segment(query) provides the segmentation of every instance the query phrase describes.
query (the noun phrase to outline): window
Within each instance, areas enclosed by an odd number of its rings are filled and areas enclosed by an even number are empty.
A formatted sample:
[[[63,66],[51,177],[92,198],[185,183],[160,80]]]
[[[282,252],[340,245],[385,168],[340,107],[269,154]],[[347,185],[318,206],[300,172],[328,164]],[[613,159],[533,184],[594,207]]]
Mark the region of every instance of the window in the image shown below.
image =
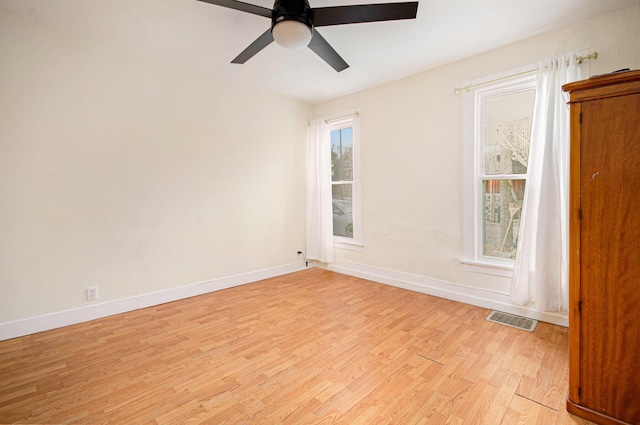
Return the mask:
[[[536,72],[520,72],[514,78],[492,77],[489,82],[476,84],[476,88],[465,94],[465,125],[464,256],[462,260],[465,270],[475,271],[511,277],[516,253],[524,193],[526,186],[532,122],[535,96]]]
[[[361,246],[360,199],[359,195],[360,191],[358,174],[359,160],[358,127],[359,121],[357,113],[344,118],[328,120],[331,144],[331,169],[334,243],[338,247],[353,249]]]

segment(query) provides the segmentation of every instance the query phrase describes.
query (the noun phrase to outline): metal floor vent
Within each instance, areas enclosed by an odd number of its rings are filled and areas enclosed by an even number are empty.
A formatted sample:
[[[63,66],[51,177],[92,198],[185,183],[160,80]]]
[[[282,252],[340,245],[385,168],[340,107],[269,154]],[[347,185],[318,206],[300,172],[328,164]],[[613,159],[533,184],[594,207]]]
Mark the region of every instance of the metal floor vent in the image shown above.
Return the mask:
[[[502,324],[524,330],[532,332],[534,331],[537,325],[538,321],[536,320],[523,317],[501,312],[496,311],[492,311],[486,320],[493,322]]]

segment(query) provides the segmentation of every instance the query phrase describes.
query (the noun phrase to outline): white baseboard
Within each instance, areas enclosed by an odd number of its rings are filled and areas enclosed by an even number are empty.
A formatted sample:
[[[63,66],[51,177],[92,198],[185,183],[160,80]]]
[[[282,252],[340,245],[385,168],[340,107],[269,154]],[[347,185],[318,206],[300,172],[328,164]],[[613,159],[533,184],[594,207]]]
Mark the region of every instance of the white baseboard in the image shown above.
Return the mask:
[[[418,292],[468,304],[521,316],[566,327],[568,326],[568,317],[566,312],[544,312],[538,311],[528,306],[521,306],[513,304],[510,300],[508,294],[457,284],[432,279],[417,275],[370,266],[344,261],[338,261],[330,265],[314,262],[309,264],[332,271]]]
[[[49,314],[10,322],[0,323],[0,341],[75,324],[113,315],[200,295],[306,269],[304,263],[293,263],[286,265],[212,280],[165,290]],[[566,313],[557,313],[541,312],[528,307],[519,306],[511,303],[507,294],[432,279],[421,276],[343,261],[339,261],[331,265],[327,265],[311,262],[310,266],[318,267],[344,274],[447,299],[522,316],[562,326],[568,326],[568,318]]]
[[[0,341],[79,323],[152,306],[200,295],[290,273],[305,269],[305,262],[300,262],[207,281],[169,289],[77,308],[0,324]]]

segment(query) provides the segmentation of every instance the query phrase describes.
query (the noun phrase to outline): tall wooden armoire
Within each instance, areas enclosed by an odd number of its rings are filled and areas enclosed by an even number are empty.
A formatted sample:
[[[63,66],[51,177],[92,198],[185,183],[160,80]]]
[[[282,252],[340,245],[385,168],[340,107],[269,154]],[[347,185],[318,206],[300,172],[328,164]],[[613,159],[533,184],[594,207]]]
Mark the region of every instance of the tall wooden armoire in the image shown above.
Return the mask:
[[[571,139],[570,155],[569,318],[569,336],[570,366],[567,411],[600,424],[640,424],[640,71],[615,73],[565,85],[562,89],[570,93]]]

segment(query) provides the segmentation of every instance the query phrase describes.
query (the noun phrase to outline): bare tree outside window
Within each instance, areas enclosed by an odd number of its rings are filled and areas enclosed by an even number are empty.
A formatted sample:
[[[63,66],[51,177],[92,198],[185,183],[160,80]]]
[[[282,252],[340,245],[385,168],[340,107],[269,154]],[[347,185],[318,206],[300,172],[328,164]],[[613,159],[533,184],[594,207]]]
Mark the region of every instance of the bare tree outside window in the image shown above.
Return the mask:
[[[483,138],[481,146],[482,192],[483,255],[507,259],[515,259],[522,205],[526,183],[535,90],[528,90],[486,98],[482,110]]]

